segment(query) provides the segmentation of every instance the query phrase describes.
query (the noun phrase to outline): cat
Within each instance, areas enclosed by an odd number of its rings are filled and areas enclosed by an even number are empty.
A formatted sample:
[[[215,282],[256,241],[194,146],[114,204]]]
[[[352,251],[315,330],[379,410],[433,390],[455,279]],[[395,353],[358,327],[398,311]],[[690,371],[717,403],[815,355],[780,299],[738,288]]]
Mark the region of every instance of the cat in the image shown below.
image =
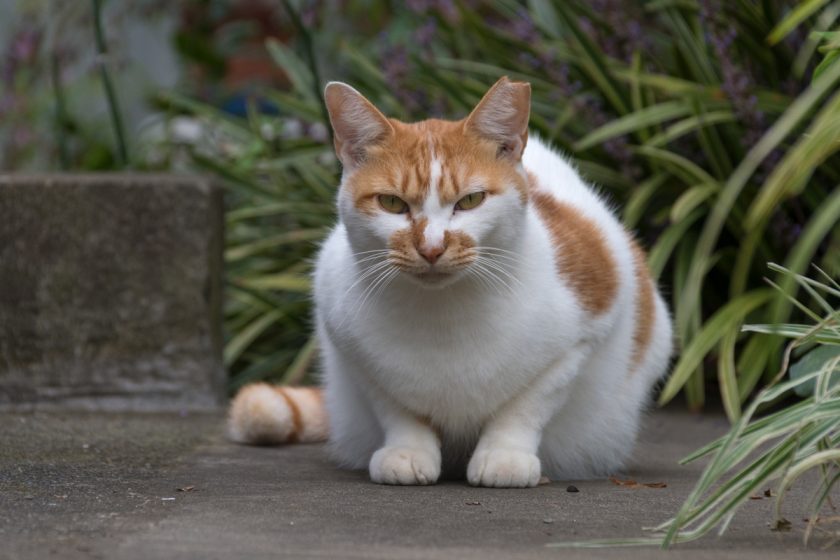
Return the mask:
[[[387,118],[354,88],[334,81],[326,86],[325,99],[343,172],[337,196],[339,221],[320,249],[314,272],[315,319],[323,364],[323,389],[249,385],[231,404],[228,435],[235,441],[250,443],[329,440],[329,451],[342,467],[367,470],[373,483],[408,485],[434,484],[443,475],[465,477],[470,485],[493,487],[534,487],[544,475],[554,479],[583,479],[609,475],[622,468],[632,451],[640,419],[653,385],[665,374],[673,348],[670,314],[649,272],[643,250],[600,197],[562,156],[528,131],[531,85],[501,78],[465,119],[456,122],[432,119],[410,124]]]

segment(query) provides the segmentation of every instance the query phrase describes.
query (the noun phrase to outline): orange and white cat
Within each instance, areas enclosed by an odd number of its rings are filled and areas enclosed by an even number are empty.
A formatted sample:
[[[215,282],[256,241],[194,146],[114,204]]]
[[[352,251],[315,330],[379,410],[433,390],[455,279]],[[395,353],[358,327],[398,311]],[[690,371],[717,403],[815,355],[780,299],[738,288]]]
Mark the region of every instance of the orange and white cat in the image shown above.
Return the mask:
[[[650,277],[643,252],[604,202],[562,157],[528,133],[530,86],[503,78],[494,85],[468,117],[458,122],[431,120],[410,124],[386,118],[358,92],[346,84],[330,82],[325,93],[343,175],[337,198],[339,222],[321,248],[314,276],[317,330],[323,359],[323,400],[319,389],[280,388],[258,383],[243,390],[232,403],[228,432],[235,441],[258,443],[328,439],[332,455],[346,468],[368,468],[373,482],[406,485],[435,483],[443,472],[467,477],[469,484],[494,487],[531,487],[544,475],[560,480],[603,476],[620,469],[632,451],[640,416],[654,382],[665,374],[672,348],[672,329],[668,310]]]

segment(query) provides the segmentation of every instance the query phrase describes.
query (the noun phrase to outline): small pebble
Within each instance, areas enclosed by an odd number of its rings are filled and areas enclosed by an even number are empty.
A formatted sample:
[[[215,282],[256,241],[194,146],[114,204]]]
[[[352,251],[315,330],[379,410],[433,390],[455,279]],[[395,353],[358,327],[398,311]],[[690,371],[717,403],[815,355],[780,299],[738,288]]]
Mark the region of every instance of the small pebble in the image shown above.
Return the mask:
[[[547,519],[543,519],[543,523],[546,524],[550,524],[554,523],[554,520],[549,518],[545,518]]]
[[[164,497],[160,499],[163,501],[173,501],[176,499],[173,497]]]
[[[579,490],[576,486],[572,485],[568,485],[566,489],[567,492],[574,493],[579,492]]]

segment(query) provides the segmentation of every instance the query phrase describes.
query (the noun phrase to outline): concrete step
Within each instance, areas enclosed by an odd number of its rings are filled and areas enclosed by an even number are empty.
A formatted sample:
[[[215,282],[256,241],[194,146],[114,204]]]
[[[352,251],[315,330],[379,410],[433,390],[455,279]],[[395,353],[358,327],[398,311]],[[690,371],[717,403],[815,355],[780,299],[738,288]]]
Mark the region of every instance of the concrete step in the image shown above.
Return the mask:
[[[193,176],[142,174],[0,175],[0,409],[73,408],[108,410],[166,410],[216,408],[224,396],[225,375],[221,362],[220,304],[221,300],[223,224],[221,191],[208,180]]]

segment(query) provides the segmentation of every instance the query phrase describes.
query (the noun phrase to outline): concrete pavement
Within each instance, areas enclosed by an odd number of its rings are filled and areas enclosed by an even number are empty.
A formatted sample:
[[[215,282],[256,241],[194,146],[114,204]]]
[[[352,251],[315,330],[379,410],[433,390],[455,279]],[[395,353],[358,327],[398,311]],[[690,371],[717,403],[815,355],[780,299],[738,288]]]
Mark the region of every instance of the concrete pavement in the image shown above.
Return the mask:
[[[165,558],[499,558],[732,558],[766,560],[804,555],[836,557],[838,547],[819,552],[820,539],[807,551],[802,546],[801,510],[811,491],[802,484],[786,502],[786,516],[794,523],[792,532],[770,532],[772,499],[748,501],[723,538],[714,536],[664,552],[650,547],[587,550],[547,548],[546,544],[572,540],[643,536],[642,527],[659,523],[676,510],[698,475],[702,465],[679,467],[676,460],[726,429],[726,421],[720,416],[693,416],[679,410],[657,411],[647,419],[635,461],[622,476],[644,482],[665,482],[667,488],[627,488],[605,481],[558,481],[529,490],[476,489],[461,482],[448,482],[432,487],[387,487],[370,484],[365,473],[340,471],[328,461],[322,446],[241,447],[222,439],[222,414],[138,415],[46,413],[0,414],[0,559],[103,558],[134,559]],[[571,482],[579,492],[566,491]]]

